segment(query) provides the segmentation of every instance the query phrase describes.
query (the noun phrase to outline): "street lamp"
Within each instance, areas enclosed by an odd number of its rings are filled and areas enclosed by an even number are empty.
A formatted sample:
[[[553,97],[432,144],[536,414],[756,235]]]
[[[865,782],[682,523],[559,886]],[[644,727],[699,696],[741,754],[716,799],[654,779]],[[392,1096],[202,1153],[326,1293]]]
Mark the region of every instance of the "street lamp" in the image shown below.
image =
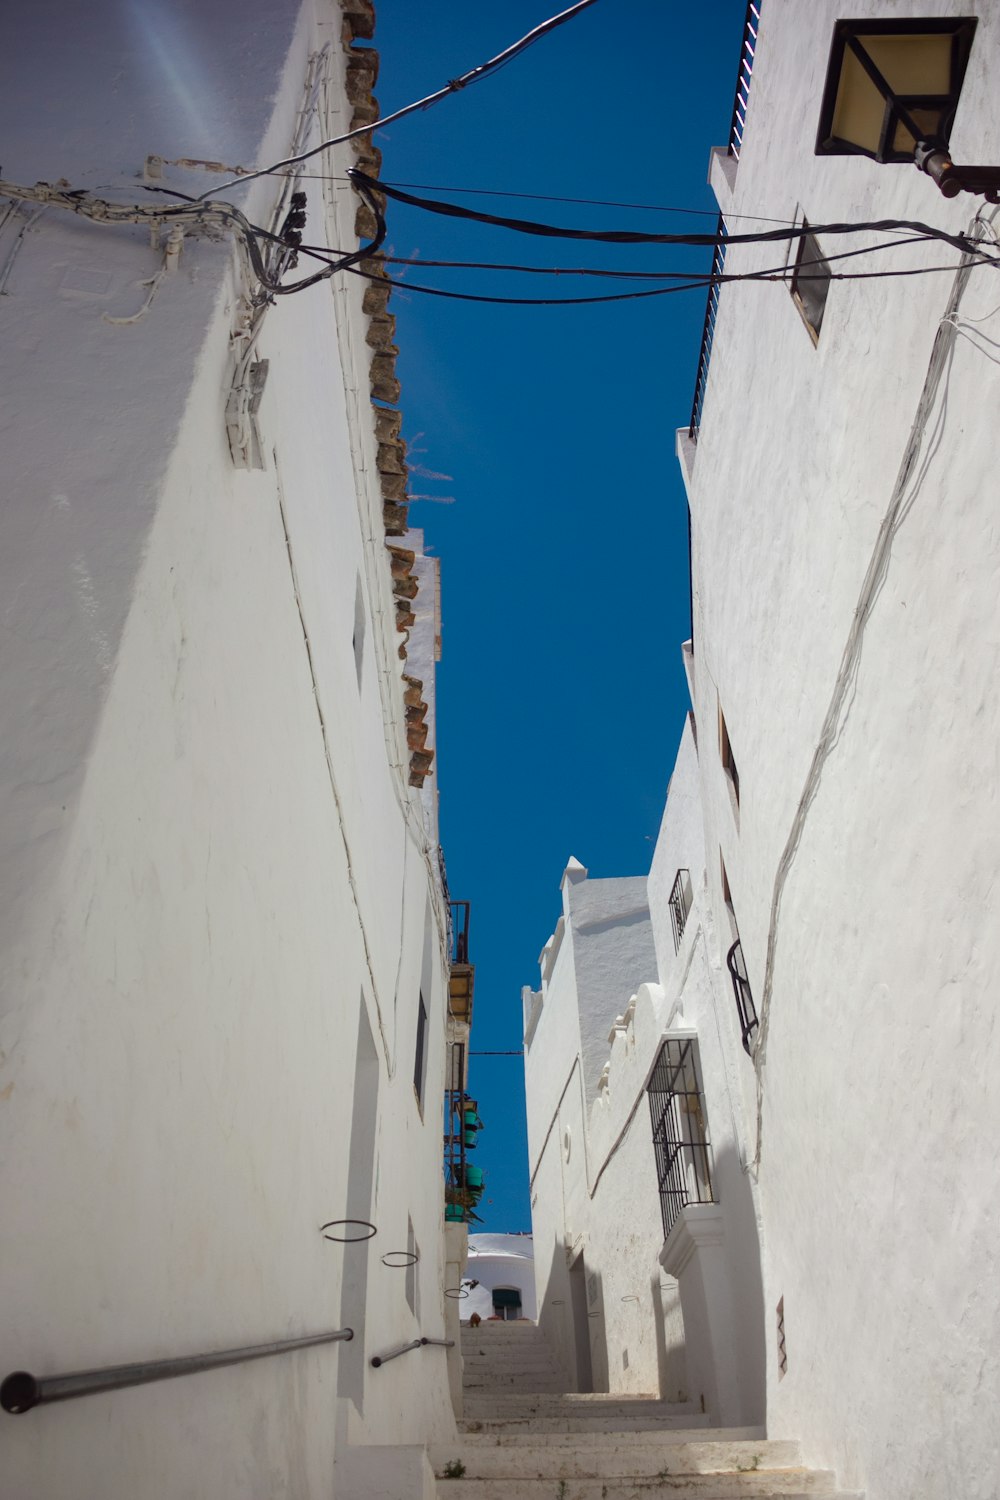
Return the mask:
[[[976,17],[840,20],[835,24],[815,150],[817,155],[863,154],[880,163],[914,163],[937,183],[943,195],[950,198],[963,191],[984,195],[991,202],[1000,202],[1000,167],[955,165],[949,155],[948,144],[977,24]]]

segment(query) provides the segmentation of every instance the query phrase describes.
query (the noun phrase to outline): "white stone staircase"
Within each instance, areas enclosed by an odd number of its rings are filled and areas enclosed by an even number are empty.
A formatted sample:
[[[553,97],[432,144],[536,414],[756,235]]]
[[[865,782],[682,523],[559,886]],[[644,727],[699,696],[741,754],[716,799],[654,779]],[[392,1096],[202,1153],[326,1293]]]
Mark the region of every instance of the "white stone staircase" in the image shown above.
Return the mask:
[[[801,1500],[818,1495],[826,1500],[863,1500],[837,1489],[833,1473],[804,1468],[797,1442],[767,1440],[761,1428],[710,1430],[705,1415],[690,1404],[666,1403],[653,1396],[568,1393],[560,1390],[559,1370],[539,1329],[531,1323],[483,1323],[476,1331],[463,1326],[464,1406],[457,1443],[434,1445],[428,1454],[435,1473],[439,1500],[668,1500]]]

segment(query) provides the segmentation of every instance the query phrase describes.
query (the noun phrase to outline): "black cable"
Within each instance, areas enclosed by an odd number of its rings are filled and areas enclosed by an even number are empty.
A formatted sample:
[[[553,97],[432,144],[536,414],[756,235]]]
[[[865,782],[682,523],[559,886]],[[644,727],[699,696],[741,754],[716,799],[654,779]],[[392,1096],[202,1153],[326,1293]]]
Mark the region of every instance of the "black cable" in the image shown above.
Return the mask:
[[[348,131],[339,136],[322,141],[317,146],[271,164],[266,168],[244,173],[220,186],[219,191],[244,184],[266,175],[271,175],[281,168],[295,165],[310,158],[331,147],[370,133],[419,110],[424,110],[499,69],[542,37],[574,17],[593,4],[596,0],[576,0],[569,8],[533,28],[530,32],[492,58],[451,80],[443,87],[429,95],[368,124]],[[211,198],[213,190],[207,190],[197,201]]]
[[[418,197],[371,178],[355,167],[347,172],[353,183],[384,194],[390,198],[439,215],[493,225],[521,233],[545,237],[628,244],[669,244],[711,248],[721,244],[752,244],[797,240],[809,235],[817,237],[867,231],[909,230],[944,242],[964,253],[976,248],[976,242],[963,235],[954,235],[919,221],[893,219],[852,223],[804,224],[755,233],[674,235],[622,230],[588,230],[559,227],[536,221],[517,219],[485,213],[456,204]]]
[[[469,269],[541,275],[603,277],[613,279],[640,280],[687,280],[700,273],[692,271],[643,271],[600,268],[531,266],[517,263],[500,263],[427,259],[419,256],[409,257],[381,254],[377,257],[380,263],[428,268]],[[927,243],[927,236],[915,235],[853,250],[836,253],[798,262],[798,268],[834,262],[917,243]],[[301,250],[305,253],[312,251],[323,253],[321,247],[302,245]],[[725,280],[725,273],[718,273],[716,279]],[[745,273],[759,275],[772,273]],[[774,271],[783,269],[775,266]]]
[[[671,205],[657,205],[624,201],[569,197],[549,194],[520,193],[511,191],[406,183],[391,183],[395,187],[436,192],[513,198],[579,205],[596,206],[714,218],[718,217],[718,208],[700,209]],[[334,174],[282,171],[274,170],[263,174],[279,177],[335,182],[346,182],[350,180],[345,174]],[[726,213],[726,219],[744,219],[759,223],[792,224],[794,220],[771,216]]]
[[[621,209],[716,218],[719,209],[695,209],[684,207],[623,201],[570,197],[557,195],[474,188],[446,187],[428,184],[418,184],[402,182],[390,185],[403,189],[467,195],[499,197],[570,204],[580,206],[597,206]],[[792,224],[793,220],[753,215],[727,215],[727,218],[749,218],[758,222],[780,224]]]
[[[586,305],[658,297],[691,290],[704,290],[713,284],[754,281],[767,281],[786,284],[792,280],[791,272],[782,275],[755,273],[707,276],[682,284],[633,292],[586,297],[554,298],[507,297],[449,291],[363,271],[357,266],[346,268],[353,274],[408,291],[416,292],[448,299],[490,304],[555,306]],[[862,273],[832,273],[830,277],[809,277],[802,280],[852,280],[915,276],[935,272],[955,272],[954,264],[906,270]],[[984,259],[976,264],[989,264]]]

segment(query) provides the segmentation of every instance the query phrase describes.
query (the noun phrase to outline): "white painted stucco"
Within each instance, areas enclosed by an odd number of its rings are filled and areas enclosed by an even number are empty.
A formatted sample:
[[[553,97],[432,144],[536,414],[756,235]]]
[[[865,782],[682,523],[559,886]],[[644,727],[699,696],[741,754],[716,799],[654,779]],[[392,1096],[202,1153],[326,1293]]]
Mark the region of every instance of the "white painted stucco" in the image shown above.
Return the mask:
[[[794,1435],[870,1498],[995,1494],[1000,1456],[993,1417],[1000,1391],[995,1233],[1000,1197],[996,1158],[998,1045],[992,990],[1000,956],[997,914],[998,564],[992,415],[1000,388],[991,339],[996,337],[997,275],[980,269],[959,293],[960,333],[942,325],[957,283],[954,270],[919,277],[833,284],[817,349],[782,286],[723,288],[704,415],[690,477],[695,589],[694,668],[710,907],[720,913],[720,857],[724,859],[754,995],[761,1009],[778,865],[792,830],[880,525],[888,511],[911,436],[920,443],[832,750],[821,765],[777,913],[763,1090],[759,1185],[766,1315],[769,1432]],[[765,0],[742,153],[728,209],[822,222],[898,217],[961,230],[981,203],[945,199],[910,167],[881,167],[860,158],[816,159],[811,148],[837,5]],[[851,16],[977,13],[980,22],[951,142],[956,161],[1000,161],[994,90],[1000,14],[992,4],[861,2]],[[742,782],[738,818],[718,754],[718,706],[723,708]],[[893,266],[956,265],[958,255],[942,246],[894,251]],[[778,1380],[774,1310],[783,1297],[789,1373]],[[772,250],[731,248],[727,271],[775,260]],[[928,380],[938,336],[943,371],[936,391]]]
[[[525,993],[526,1069],[541,1320],[573,1367],[568,1261],[580,1251],[597,1284],[594,1374],[623,1389],[640,1344],[620,1307],[662,1248],[644,1088],[663,1035],[696,1037],[718,1207],[690,1213],[663,1251],[682,1278],[700,1255],[716,1293],[667,1311],[658,1362],[643,1362],[644,1378],[723,1408],[735,1399],[774,1436],[802,1439],[806,1456],[873,1500],[997,1493],[1000,1301],[994,1228],[1000,1213],[993,983],[1000,959],[995,889],[1000,858],[997,579],[1000,569],[991,414],[998,401],[996,272],[957,275],[958,253],[939,244],[901,247],[861,268],[945,266],[939,274],[833,283],[816,347],[783,285],[723,286],[700,434],[677,434],[693,529],[693,641],[683,647],[695,718],[683,735],[647,887],[656,961],[606,1051],[606,1079],[590,1109],[564,1067],[579,1042],[550,1016],[573,1007],[559,965],[575,935],[568,925],[541,991]],[[812,154],[836,4],[765,0],[740,161],[712,156],[711,179],[732,226],[805,217],[813,224],[899,218],[965,230],[980,204],[946,200],[914,169]],[[995,6],[860,0],[852,17],[978,14],[979,27],[952,137],[956,161],[1000,161],[994,94],[1000,15]],[[725,956],[739,934],[763,1031],[750,1058],[742,1046]],[[884,574],[862,615],[861,647],[838,678],[883,520],[898,499]],[[691,910],[676,954],[667,901],[679,869],[690,871]],[[784,249],[729,246],[727,273],[781,263]],[[739,773],[739,797],[721,762],[720,709]],[[776,1310],[782,1301],[788,1373],[778,1371]],[[878,239],[873,231],[844,243],[819,233],[826,254]],[[816,755],[832,704],[832,734]]]
[[[632,962],[619,970],[633,985],[601,1037],[592,1029],[595,1063],[604,1076],[588,1109],[581,1099],[574,1070],[574,989],[558,987],[566,941],[576,942],[575,923],[565,927],[526,1057],[529,1146],[533,1177],[532,1212],[536,1245],[546,1244],[548,1255],[539,1259],[540,1322],[558,1344],[569,1377],[576,1375],[568,1261],[581,1252],[594,1297],[588,1304],[594,1380],[611,1391],[657,1391],[673,1399],[699,1399],[719,1425],[751,1425],[763,1420],[763,1318],[753,1190],[745,1172],[748,1104],[752,1102],[752,1069],[743,1052],[744,1078],[731,1051],[735,1032],[723,956],[705,904],[704,844],[695,742],[690,725],[684,731],[648,882],[623,882],[615,905],[636,899],[636,885],[649,893],[647,921],[619,929],[622,946],[634,942]],[[646,1086],[664,1035],[696,1037],[706,1096],[718,1099],[708,1119],[723,1242],[715,1262],[735,1291],[725,1322],[721,1366],[706,1353],[707,1334],[681,1318],[681,1285],[659,1263],[664,1239]],[[679,868],[689,872],[692,905],[676,954],[667,902]],[[538,1010],[537,998],[526,992],[526,1016]],[[565,1085],[556,1110],[550,1099],[559,1081]]]
[[[480,1285],[469,1289],[469,1296],[460,1303],[462,1321],[466,1322],[476,1312],[483,1320],[492,1317],[494,1312],[492,1294],[494,1288],[517,1288],[521,1295],[522,1316],[532,1321],[537,1317],[532,1235],[528,1234],[481,1233],[468,1235],[467,1280],[476,1280]]]
[[[410,788],[399,656],[376,466],[360,283],[341,278],[271,307],[259,343],[271,366],[260,414],[266,469],[235,469],[224,422],[234,308],[241,289],[231,244],[186,236],[180,262],[141,321],[116,327],[102,317],[133,314],[160,259],[143,230],[89,225],[53,207],[36,220],[21,211],[0,226],[0,267],[13,255],[0,304],[4,492],[0,518],[4,735],[0,759],[0,934],[4,980],[0,1034],[4,1212],[0,1228],[3,1365],[42,1375],[251,1344],[352,1324],[354,1342],[1,1418],[0,1489],[6,1495],[103,1500],[110,1496],[310,1497],[331,1492],[338,1443],[420,1442],[454,1431],[445,1352],[431,1347],[373,1372],[370,1354],[445,1326],[440,1104],[444,1081],[447,965],[436,843],[436,787]],[[0,86],[5,177],[27,183],[61,178],[129,200],[148,153],[252,164],[285,155],[302,98],[308,57],[328,42],[329,100],[313,131],[347,128],[339,7],[229,3],[128,11],[103,0],[96,5],[38,4],[7,19]],[[341,183],[326,202],[309,184],[310,228],[333,244],[352,243],[355,199]],[[326,1242],[318,1226],[361,1210],[379,1231],[365,1251]],[[420,1253],[415,1313],[383,1253],[406,1247],[410,1225]],[[413,1089],[417,998],[422,986],[430,1013],[423,1113]],[[264,222],[276,189],[268,178],[241,190],[241,207]],[[352,642],[359,577],[368,625],[360,681]],[[175,170],[168,184],[199,193],[219,178]],[[422,582],[437,579],[431,558],[417,563]]]

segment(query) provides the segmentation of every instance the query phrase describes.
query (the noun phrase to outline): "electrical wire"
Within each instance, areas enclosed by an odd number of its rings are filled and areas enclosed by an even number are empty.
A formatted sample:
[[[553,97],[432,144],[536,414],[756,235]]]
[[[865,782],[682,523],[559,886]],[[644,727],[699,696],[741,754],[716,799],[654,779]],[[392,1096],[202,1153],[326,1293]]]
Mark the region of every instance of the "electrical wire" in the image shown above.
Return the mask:
[[[402,182],[388,184],[396,188],[473,196],[486,196],[569,204],[580,206],[594,206],[611,208],[714,218],[718,218],[718,209],[696,209],[687,207],[636,202],[598,199],[494,189],[452,187]],[[756,222],[779,224],[793,224],[795,220],[757,215],[738,215],[726,213],[726,219],[750,219]]]
[[[201,202],[213,196],[215,191],[223,191],[304,161],[332,147],[380,129],[417,111],[424,110],[497,70],[542,37],[571,19],[593,4],[596,0],[577,0],[569,8],[541,23],[517,41],[492,58],[450,81],[442,88],[375,121],[326,140],[315,146],[260,169],[245,173],[201,195],[197,201]]]
[[[388,185],[399,188],[465,195],[476,195],[570,204],[713,218],[718,218],[718,208],[698,209],[684,206],[640,203],[628,201],[594,199],[477,188],[447,187],[438,185],[394,182]],[[266,175],[281,176],[293,175],[304,180],[346,182],[350,180],[345,174],[329,174],[304,172],[288,173],[270,170]],[[726,213],[727,219],[776,224],[793,224],[795,220],[780,217],[748,214]]]
[[[265,301],[271,297],[292,295],[326,279],[376,254],[385,239],[387,227],[377,199],[363,183],[357,188],[376,219],[376,234],[369,243],[326,263],[323,270],[290,284],[281,283],[266,265],[259,243],[260,239],[285,245],[279,235],[251,223],[237,207],[223,201],[204,202],[166,189],[167,194],[186,200],[174,206],[163,207],[138,204],[114,204],[108,200],[95,198],[85,190],[55,187],[43,182],[29,188],[0,178],[0,196],[64,208],[93,222],[105,225],[123,224],[172,225],[179,223],[206,228],[230,228],[237,232],[255,277],[262,289],[255,301]]]
[[[517,297],[466,293],[431,287],[402,279],[383,276],[352,265],[349,272],[374,282],[399,288],[404,291],[475,303],[502,305],[567,306],[602,304],[667,296],[693,290],[703,291],[713,285],[735,282],[766,282],[788,285],[792,279],[791,269],[781,273],[709,274],[683,283],[631,292],[562,298]],[[901,270],[874,272],[834,273],[820,277],[802,277],[801,280],[854,280],[917,276],[938,272],[955,272],[954,264]],[[973,264],[992,264],[983,259]]]
[[[352,182],[395,200],[439,215],[502,227],[515,232],[536,236],[624,244],[665,244],[715,248],[725,241],[726,245],[797,241],[808,235],[819,237],[866,231],[875,232],[906,230],[947,243],[964,254],[978,251],[977,243],[966,235],[956,235],[919,221],[893,219],[847,223],[799,224],[756,233],[675,235],[626,230],[596,230],[561,227],[541,222],[490,214],[452,203],[419,197],[372,178],[353,167],[348,173]]]
[[[406,257],[387,254],[378,254],[379,263],[427,268],[470,269],[540,275],[597,277],[632,280],[688,280],[697,273],[690,271],[645,271],[605,268],[533,266],[524,264],[429,259],[418,256]],[[797,262],[794,272],[797,278],[803,267],[819,266],[916,243],[926,243],[926,237],[921,234]],[[767,272],[733,273],[707,273],[710,280],[720,283],[752,277],[758,279],[787,270],[793,274],[790,268],[779,266]],[[306,254],[315,251],[319,254],[340,252],[324,252],[321,247],[301,247]],[[800,279],[827,279],[805,277]]]

